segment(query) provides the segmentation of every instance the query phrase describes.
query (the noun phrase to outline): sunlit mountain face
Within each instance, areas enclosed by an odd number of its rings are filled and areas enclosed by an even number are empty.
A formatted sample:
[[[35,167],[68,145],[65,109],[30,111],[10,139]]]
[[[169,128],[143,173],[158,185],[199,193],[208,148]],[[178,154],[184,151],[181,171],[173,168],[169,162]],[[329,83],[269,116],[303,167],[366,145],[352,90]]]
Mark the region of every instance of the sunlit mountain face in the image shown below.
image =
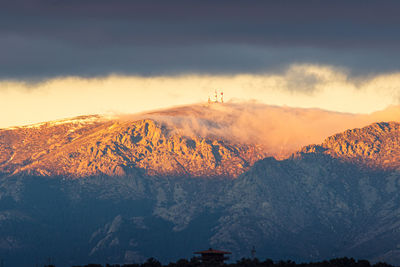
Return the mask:
[[[212,1],[126,1],[122,0],[70,1],[18,0],[3,2],[0,9],[0,173],[0,261],[5,266],[23,266],[42,265],[71,266],[91,263],[110,264],[140,263],[153,256],[164,263],[191,257],[193,252],[211,247],[232,252],[231,260],[255,256],[261,259],[308,261],[340,257],[364,258],[375,262],[383,260],[399,266],[400,168],[400,57],[398,32],[400,3],[393,1],[235,1],[230,0]]]
[[[90,176],[103,174],[113,176],[122,176],[141,170],[148,175],[162,175],[198,177],[216,177],[235,178],[246,170],[256,161],[263,158],[266,153],[261,145],[241,142],[233,142],[220,136],[189,134],[184,134],[180,128],[169,125],[164,122],[151,119],[127,120],[107,119],[97,116],[89,116],[62,121],[58,121],[1,131],[1,136],[4,143],[2,147],[2,170],[12,175],[23,174],[32,174],[46,176],[64,176],[73,178]],[[210,126],[203,127],[218,127],[218,125]]]
[[[347,128],[362,125],[378,117],[397,116],[398,108],[393,108],[386,112],[368,115],[355,115],[311,109],[287,108],[248,103],[242,104],[208,103],[199,105],[185,106],[133,115],[121,115],[110,117],[95,115],[47,122],[25,126],[8,128],[0,130],[1,142],[1,170],[9,175],[25,174],[44,176],[63,176],[73,178],[97,175],[124,176],[131,172],[142,171],[148,175],[235,178],[251,167],[256,161],[269,155],[282,160],[302,147],[313,142],[321,142],[328,135]],[[352,142],[359,144],[356,136]]]

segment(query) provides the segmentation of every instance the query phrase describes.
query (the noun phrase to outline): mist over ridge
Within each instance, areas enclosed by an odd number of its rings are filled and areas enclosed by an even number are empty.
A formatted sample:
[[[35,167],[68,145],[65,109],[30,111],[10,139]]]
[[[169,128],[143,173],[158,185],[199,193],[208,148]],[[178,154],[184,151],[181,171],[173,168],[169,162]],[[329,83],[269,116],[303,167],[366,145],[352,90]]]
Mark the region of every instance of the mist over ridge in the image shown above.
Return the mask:
[[[313,108],[297,108],[285,106],[274,106],[250,101],[248,102],[237,102],[202,104],[197,104],[164,109],[135,115],[117,115],[118,119],[127,120],[148,118],[167,124],[181,134],[190,136],[215,137],[241,143],[262,145],[268,154],[277,158],[285,158],[302,147],[311,144],[320,144],[329,136],[350,129],[362,127],[375,122],[387,121],[398,121],[400,117],[400,106],[391,106],[383,110],[367,114],[356,114],[336,112]]]

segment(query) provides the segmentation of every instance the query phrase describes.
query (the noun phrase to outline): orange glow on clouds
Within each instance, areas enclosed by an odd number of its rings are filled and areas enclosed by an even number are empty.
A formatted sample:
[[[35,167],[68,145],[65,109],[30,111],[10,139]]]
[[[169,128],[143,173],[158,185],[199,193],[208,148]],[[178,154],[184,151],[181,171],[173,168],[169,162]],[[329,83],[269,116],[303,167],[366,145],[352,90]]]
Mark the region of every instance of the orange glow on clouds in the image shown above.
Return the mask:
[[[212,96],[215,89],[223,90],[225,94],[225,99],[238,102],[242,101],[255,100],[260,103],[282,106],[317,108],[335,111],[355,113],[369,113],[383,109],[390,105],[398,105],[400,97],[400,73],[387,74],[354,79],[349,77],[345,71],[328,66],[306,65],[293,65],[284,72],[279,74],[266,74],[219,75],[193,75],[149,77],[127,76],[111,76],[100,78],[90,78],[68,77],[47,80],[36,84],[14,81],[0,81],[0,111],[2,115],[0,119],[0,128],[28,124],[44,121],[89,114],[120,113],[133,113],[186,104],[206,102],[208,96]]]

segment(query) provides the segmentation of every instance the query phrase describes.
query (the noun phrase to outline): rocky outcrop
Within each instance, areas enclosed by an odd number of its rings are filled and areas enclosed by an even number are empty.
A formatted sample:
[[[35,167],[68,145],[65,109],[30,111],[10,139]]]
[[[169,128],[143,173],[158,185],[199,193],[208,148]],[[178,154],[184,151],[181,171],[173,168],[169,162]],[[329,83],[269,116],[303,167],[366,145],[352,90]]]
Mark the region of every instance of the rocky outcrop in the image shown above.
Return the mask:
[[[329,137],[320,145],[310,145],[305,147],[297,154],[306,153],[323,153],[344,161],[354,163],[376,169],[393,170],[400,167],[400,123],[394,122],[378,122],[365,127],[348,130],[342,133],[339,133]]]
[[[264,157],[264,151],[261,146],[247,144],[235,143],[219,138],[183,135],[178,130],[154,120],[146,119],[133,121],[105,120],[100,117],[89,117],[70,120],[64,123],[59,122],[47,123],[32,127],[23,127],[0,130],[0,171],[13,175],[21,173],[43,176],[56,176],[83,177],[103,174],[113,176],[123,176],[131,172],[143,171],[146,175],[157,176],[224,177],[234,178],[244,172],[256,161]]]

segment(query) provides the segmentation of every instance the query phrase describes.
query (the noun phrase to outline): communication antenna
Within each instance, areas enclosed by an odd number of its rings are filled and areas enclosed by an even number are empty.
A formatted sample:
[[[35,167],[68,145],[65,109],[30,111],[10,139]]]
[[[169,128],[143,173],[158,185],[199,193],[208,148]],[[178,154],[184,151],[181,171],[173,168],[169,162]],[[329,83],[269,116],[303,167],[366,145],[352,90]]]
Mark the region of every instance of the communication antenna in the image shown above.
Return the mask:
[[[252,259],[255,259],[256,249],[255,251],[255,246],[253,246],[251,251],[251,255]]]

